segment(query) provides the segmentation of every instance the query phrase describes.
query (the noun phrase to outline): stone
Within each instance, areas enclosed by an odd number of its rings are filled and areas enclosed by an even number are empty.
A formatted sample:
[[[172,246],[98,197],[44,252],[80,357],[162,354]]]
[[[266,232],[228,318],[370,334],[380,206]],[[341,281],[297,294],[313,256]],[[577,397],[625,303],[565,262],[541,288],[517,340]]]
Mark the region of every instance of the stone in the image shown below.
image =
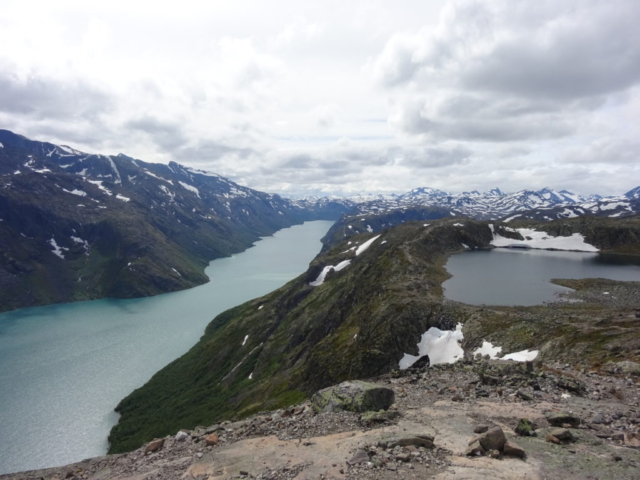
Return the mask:
[[[611,435],[611,439],[615,441],[624,441],[624,433],[620,432],[616,432],[618,433],[614,433]]]
[[[483,434],[478,438],[481,446],[486,450],[496,450],[501,451],[506,443],[506,438],[503,431],[500,427],[494,427],[489,430]]]
[[[494,449],[489,451],[488,454],[491,458],[498,459],[500,458],[500,451]]]
[[[317,412],[338,412],[342,411],[359,412],[387,410],[394,402],[395,398],[394,391],[390,388],[373,383],[356,380],[341,383],[341,384],[323,389],[314,394],[311,399],[313,408]]]
[[[522,436],[535,436],[535,429],[533,423],[528,419],[520,419],[515,429],[515,434]]]
[[[457,402],[461,402],[465,399],[464,398],[461,394],[458,393],[452,397],[452,401]]]
[[[188,437],[189,439],[189,435],[188,433],[183,431],[180,431],[176,434],[175,439],[177,441],[185,441]]]
[[[594,424],[602,424],[606,423],[606,420],[602,414],[598,413],[593,417],[592,422]]]
[[[484,448],[480,445],[479,439],[476,439],[471,442],[465,453],[466,456],[483,456],[486,452]]]
[[[409,462],[411,459],[411,454],[409,453],[401,453],[397,455],[396,454],[396,459],[405,462]]]
[[[554,426],[558,426],[569,425],[573,427],[579,426],[581,422],[580,418],[573,414],[565,412],[558,412],[554,413],[551,413],[546,416],[546,418],[550,425]]]
[[[574,440],[574,438],[572,434],[568,429],[564,428],[557,428],[549,432],[549,434],[561,441],[570,441]]]
[[[356,451],[352,458],[347,461],[348,465],[353,465],[365,463],[369,462],[370,458],[367,452],[361,449]]]
[[[146,454],[155,452],[159,450],[163,447],[165,440],[163,437],[162,439],[158,439],[154,440],[146,445],[144,452]]]
[[[545,438],[546,441],[550,443],[559,444],[561,443],[559,439],[558,439],[554,436],[550,434],[547,434]]]
[[[430,359],[428,355],[424,355],[417,360],[412,364],[410,368],[415,369],[421,369],[426,368],[430,366]]]
[[[489,430],[489,426],[485,425],[477,425],[474,429],[474,433],[479,434],[487,432]]]
[[[395,447],[401,447],[412,446],[430,448],[434,448],[434,436],[427,434],[410,434],[393,435],[389,437],[381,439],[378,443],[379,447],[391,449]]]
[[[219,438],[218,434],[214,432],[210,434],[205,437],[205,442],[207,446],[214,446],[218,444],[219,442]]]
[[[508,440],[503,447],[503,452],[505,455],[517,457],[521,458],[525,458],[526,454],[523,448],[518,445],[514,442]]]
[[[640,376],[640,363],[635,362],[631,361],[620,361],[622,362],[610,363],[604,366],[605,370],[610,373],[627,375],[636,376]]]
[[[533,397],[527,393],[521,390],[519,390],[516,392],[516,396],[526,401],[533,401]]]
[[[626,446],[633,447],[640,447],[640,437],[637,433],[625,432],[624,435],[624,442]]]
[[[385,410],[381,410],[377,412],[365,412],[360,416],[361,421],[368,423],[378,423],[392,421],[400,417],[401,415],[399,411],[390,409],[386,411]]]

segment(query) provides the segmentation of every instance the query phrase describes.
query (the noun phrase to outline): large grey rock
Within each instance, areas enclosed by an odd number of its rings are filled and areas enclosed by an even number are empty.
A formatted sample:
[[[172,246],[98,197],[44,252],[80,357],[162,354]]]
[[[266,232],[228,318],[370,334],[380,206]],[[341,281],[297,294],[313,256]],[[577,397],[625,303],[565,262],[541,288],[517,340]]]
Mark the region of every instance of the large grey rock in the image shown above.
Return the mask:
[[[337,412],[342,411],[361,412],[386,410],[394,403],[395,397],[393,390],[389,388],[373,383],[356,380],[357,381],[348,381],[319,391],[311,397],[312,405],[316,412]]]
[[[619,362],[611,363],[605,365],[604,368],[607,372],[617,374],[629,375],[636,376],[640,376],[640,363],[635,362],[631,361],[623,361]]]
[[[479,442],[482,447],[486,450],[493,450],[502,451],[504,446],[506,442],[506,438],[503,430],[499,427],[494,427],[489,430],[485,433],[478,437]]]

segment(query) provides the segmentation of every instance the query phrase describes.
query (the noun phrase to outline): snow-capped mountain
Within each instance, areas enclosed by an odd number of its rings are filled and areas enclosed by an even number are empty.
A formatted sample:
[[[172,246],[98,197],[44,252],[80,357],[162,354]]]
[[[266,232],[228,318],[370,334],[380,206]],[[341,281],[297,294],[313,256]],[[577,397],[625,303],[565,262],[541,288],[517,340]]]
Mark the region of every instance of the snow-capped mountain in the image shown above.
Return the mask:
[[[635,214],[638,210],[634,200],[640,199],[640,187],[629,192],[622,197],[602,197],[595,195],[585,197],[566,190],[557,191],[549,188],[538,190],[523,190],[512,193],[504,193],[497,187],[483,193],[476,191],[453,194],[436,189],[423,187],[414,189],[404,194],[385,197],[357,203],[348,215],[367,215],[383,213],[398,209],[423,206],[448,208],[453,214],[482,219],[497,219],[534,218],[538,220],[564,218],[586,214],[615,217]]]

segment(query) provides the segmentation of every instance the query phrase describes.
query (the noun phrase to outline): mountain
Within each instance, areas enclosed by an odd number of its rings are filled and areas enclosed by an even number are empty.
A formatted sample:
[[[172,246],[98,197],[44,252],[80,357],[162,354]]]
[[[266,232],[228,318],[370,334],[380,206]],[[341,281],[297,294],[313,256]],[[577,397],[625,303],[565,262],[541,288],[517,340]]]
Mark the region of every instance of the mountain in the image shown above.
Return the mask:
[[[247,249],[262,236],[270,235],[279,229],[308,220],[336,218],[348,208],[340,205],[302,206],[282,197],[244,187],[216,174],[194,169],[172,162],[166,165],[143,162],[123,154],[115,155],[88,154],[66,146],[31,140],[6,130],[0,130],[0,310],[105,297],[126,298],[144,296],[188,288],[208,281],[203,270],[211,260]]]
[[[477,219],[527,218],[544,221],[559,218],[569,218],[574,215],[621,216],[634,215],[640,211],[639,204],[633,200],[640,200],[640,187],[627,193],[624,197],[601,197],[597,195],[586,197],[565,190],[557,191],[546,187],[538,191],[526,190],[505,194],[498,187],[483,193],[475,191],[452,194],[432,188],[422,187],[403,194],[376,198],[357,202],[347,214],[351,216],[364,215],[375,215],[385,212],[424,206],[449,209],[452,215],[465,216]],[[551,211],[551,215],[538,212]]]
[[[487,248],[497,236],[525,240],[505,224],[455,218],[429,221],[410,222],[372,233],[368,232],[346,238],[337,235],[327,236],[325,250],[311,263],[307,271],[278,290],[222,313],[209,324],[201,340],[186,354],[158,372],[148,383],[125,398],[115,409],[122,415],[110,435],[111,453],[133,449],[154,438],[175,433],[178,429],[210,424],[233,418],[241,418],[260,411],[284,407],[300,401],[319,389],[347,379],[364,378],[388,372],[395,368],[405,352],[416,353],[416,343],[430,326],[450,331],[457,323],[475,319],[481,329],[485,323],[477,320],[487,313],[481,308],[469,312],[468,307],[442,301],[442,282],[449,276],[444,267],[448,255],[468,249]],[[579,218],[538,224],[534,227],[546,231],[549,237],[582,234],[588,243],[610,252],[640,253],[640,222],[636,219]],[[512,347],[517,351],[537,345],[541,338],[522,334],[533,327],[525,325],[513,329]],[[492,321],[504,335],[505,315],[520,315],[520,306],[509,313],[505,308]],[[546,335],[552,329],[535,326]]]

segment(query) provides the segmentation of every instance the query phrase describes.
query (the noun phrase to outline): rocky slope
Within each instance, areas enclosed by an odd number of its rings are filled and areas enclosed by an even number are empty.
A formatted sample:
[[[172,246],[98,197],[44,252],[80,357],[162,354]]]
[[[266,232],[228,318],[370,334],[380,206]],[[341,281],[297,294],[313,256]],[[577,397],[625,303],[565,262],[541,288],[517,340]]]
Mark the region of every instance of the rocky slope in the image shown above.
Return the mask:
[[[304,208],[280,197],[243,187],[212,173],[191,169],[172,162],[167,165],[146,163],[123,155],[111,156],[87,154],[68,147],[30,140],[5,130],[0,130],[0,285],[0,311],[29,306],[106,297],[126,298],[150,295],[187,288],[206,282],[204,268],[210,260],[246,249],[261,236],[306,220],[336,218],[339,214],[336,206],[324,208]]]
[[[505,309],[513,316],[442,301],[441,283],[448,275],[443,266],[448,255],[470,248],[489,248],[496,234],[522,240],[521,235],[505,225],[470,220],[449,219],[424,222],[411,222],[376,233],[368,233],[329,243],[327,249],[313,261],[307,272],[275,292],[225,312],[212,321],[199,343],[185,355],[159,372],[144,386],[122,401],[117,408],[122,417],[110,437],[113,452],[130,450],[151,439],[176,430],[288,405],[303,399],[318,389],[348,379],[369,377],[387,372],[396,366],[404,353],[417,353],[416,345],[421,335],[431,326],[449,330],[459,322],[469,324],[472,340],[482,334],[492,339],[498,326],[513,323],[513,337],[498,339],[518,350],[541,347],[532,331],[558,339],[575,332],[570,327],[553,328],[539,321],[540,332],[524,322],[518,309]],[[540,224],[565,236],[580,231],[588,241],[611,251],[636,250],[640,244],[640,223],[629,220],[583,219],[582,223],[577,220]],[[537,311],[542,317],[558,323],[557,309]],[[585,318],[595,318],[593,309],[571,304]],[[495,326],[494,330],[479,329],[476,324]],[[474,317],[487,320],[470,323]],[[600,354],[596,348],[590,354]]]
[[[442,480],[458,478],[543,479],[635,479],[640,466],[639,433],[640,415],[639,372],[607,374],[594,370],[580,370],[561,364],[518,364],[470,357],[456,364],[406,370],[375,378],[377,388],[391,391],[395,399],[388,410],[356,412],[333,410],[316,413],[316,404],[306,402],[272,412],[262,412],[242,420],[182,430],[153,441],[131,452],[92,459],[64,467],[0,476],[4,480],[38,480],[87,479],[91,480],[256,479],[270,480],[316,478],[359,479],[432,478]]]

